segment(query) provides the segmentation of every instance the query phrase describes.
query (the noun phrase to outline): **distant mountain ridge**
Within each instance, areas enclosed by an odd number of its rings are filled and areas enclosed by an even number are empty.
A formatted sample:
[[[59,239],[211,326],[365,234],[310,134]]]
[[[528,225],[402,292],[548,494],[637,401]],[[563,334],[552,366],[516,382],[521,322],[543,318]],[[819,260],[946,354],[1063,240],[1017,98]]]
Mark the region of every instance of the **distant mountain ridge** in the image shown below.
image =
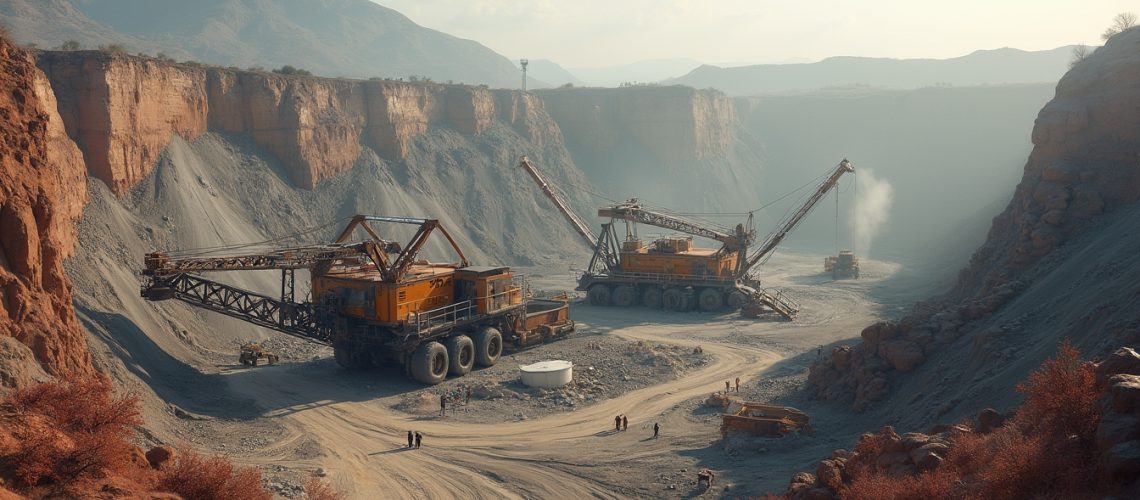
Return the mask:
[[[441,82],[451,81],[511,88],[519,86],[519,70],[505,57],[478,43],[419,26],[400,13],[367,0],[101,0],[0,0],[0,19],[19,43],[33,43],[43,48],[56,47],[67,40],[75,40],[88,49],[107,44],[121,44],[129,53],[164,53],[179,60],[188,59],[225,66],[274,68],[289,64],[324,76],[405,78],[415,75]]]
[[[896,59],[841,56],[828,58],[815,63],[801,64],[768,64],[725,68],[708,65],[704,65],[681,77],[667,80],[662,83],[686,85],[698,88],[715,88],[731,95],[741,96],[780,92],[860,85],[889,88],[913,88],[942,85],[967,86],[1055,82],[1067,71],[1074,45],[1043,51],[1026,51],[1009,48],[976,51],[966,56],[948,59]]]

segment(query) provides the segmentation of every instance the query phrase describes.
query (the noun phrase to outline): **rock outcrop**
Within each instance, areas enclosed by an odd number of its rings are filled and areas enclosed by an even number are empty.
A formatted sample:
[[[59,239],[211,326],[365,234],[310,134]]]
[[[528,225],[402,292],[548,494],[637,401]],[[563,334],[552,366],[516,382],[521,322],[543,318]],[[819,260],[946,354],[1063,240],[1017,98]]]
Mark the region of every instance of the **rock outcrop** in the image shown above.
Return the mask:
[[[50,86],[30,55],[0,37],[0,144],[0,335],[12,337],[28,347],[46,372],[58,376],[83,376],[93,372],[84,332],[72,308],[71,285],[64,272],[63,261],[76,246],[74,222],[80,215],[87,199],[85,168],[79,151],[65,133]],[[18,385],[22,373],[3,377],[5,386]],[[25,355],[5,348],[4,358],[19,360]]]
[[[589,174],[593,183],[611,193],[658,201],[674,209],[701,207],[744,209],[733,205],[734,200],[754,200],[754,187],[758,185],[758,147],[743,137],[733,100],[716,90],[698,90],[687,87],[634,86],[617,88],[565,88],[536,91],[563,133],[567,147],[579,167]],[[661,177],[673,179],[668,183],[646,182]],[[716,197],[698,196],[694,193],[717,193]]]
[[[1005,211],[995,218],[986,243],[973,257],[969,267],[962,272],[958,291],[966,293],[977,291],[983,298],[1010,281],[1012,275],[1036,262],[1083,228],[1088,220],[1113,209],[1140,200],[1140,124],[1134,116],[1140,107],[1140,56],[1134,48],[1140,41],[1140,30],[1130,30],[1111,38],[1104,46],[1076,65],[1058,83],[1055,97],[1039,113],[1032,135],[1033,149],[1026,165],[1024,175]]]
[[[707,156],[722,153],[729,147],[736,118],[732,100],[723,94],[713,90],[698,90],[688,87],[663,87],[577,88],[538,91],[567,136],[576,138],[582,149],[601,152],[614,150],[626,138],[631,138],[651,152],[659,162],[694,162]]]
[[[1096,431],[1096,442],[1106,472],[1110,478],[1140,485],[1140,434],[1140,354],[1130,348],[1120,348],[1097,367],[1097,377],[1107,388],[1105,396],[1098,402],[1103,415]]]
[[[1040,111],[1032,135],[1034,146],[1024,170],[1023,177],[1006,209],[994,219],[986,243],[975,253],[951,292],[930,302],[918,304],[910,315],[894,323],[874,324],[863,331],[861,344],[838,348],[811,368],[808,390],[825,399],[853,401],[854,410],[864,410],[870,402],[887,395],[892,374],[912,371],[933,354],[970,332],[975,356],[985,357],[991,337],[1002,333],[977,328],[977,321],[988,317],[1025,292],[1049,269],[1051,253],[1093,226],[1092,220],[1140,200],[1140,121],[1135,118],[1140,102],[1140,54],[1134,49],[1140,41],[1140,28],[1118,34],[1067,73],[1058,84],[1055,98]],[[1112,321],[1127,325],[1129,320],[1116,313]],[[1017,330],[1017,320],[1002,326],[1006,330]],[[1089,308],[1088,301],[1082,301],[1080,307]]]
[[[293,185],[309,189],[352,168],[366,144],[390,161],[406,158],[411,142],[433,127],[447,127],[469,136],[481,133],[500,120],[538,144],[560,133],[535,96],[470,86],[373,80],[368,81],[291,76],[167,63],[159,60],[94,51],[41,53],[38,60],[60,97],[60,110],[69,134],[82,148],[92,175],[106,182],[120,196],[152,172],[157,158],[175,134],[189,141],[208,131],[247,135],[285,164]]]

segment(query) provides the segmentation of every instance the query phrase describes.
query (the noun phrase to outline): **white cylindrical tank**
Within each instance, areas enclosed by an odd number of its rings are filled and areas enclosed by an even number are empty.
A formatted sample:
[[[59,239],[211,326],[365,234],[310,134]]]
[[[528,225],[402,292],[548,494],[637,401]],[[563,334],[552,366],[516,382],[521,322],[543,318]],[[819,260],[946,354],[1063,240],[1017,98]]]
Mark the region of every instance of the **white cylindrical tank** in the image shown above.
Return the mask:
[[[520,365],[521,381],[525,386],[540,388],[557,388],[568,384],[572,379],[572,362],[563,360],[547,360],[528,365]]]

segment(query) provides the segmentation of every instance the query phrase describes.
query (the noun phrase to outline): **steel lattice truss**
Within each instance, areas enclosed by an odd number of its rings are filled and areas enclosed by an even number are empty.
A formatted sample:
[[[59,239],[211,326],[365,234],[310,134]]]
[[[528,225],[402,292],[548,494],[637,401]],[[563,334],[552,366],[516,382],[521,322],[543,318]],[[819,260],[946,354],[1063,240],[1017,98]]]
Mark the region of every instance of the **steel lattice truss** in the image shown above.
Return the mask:
[[[247,291],[189,274],[182,273],[153,279],[143,290],[143,294],[172,291],[173,297],[200,307],[294,336],[327,344],[332,342],[331,322],[318,306],[312,304],[288,302]]]

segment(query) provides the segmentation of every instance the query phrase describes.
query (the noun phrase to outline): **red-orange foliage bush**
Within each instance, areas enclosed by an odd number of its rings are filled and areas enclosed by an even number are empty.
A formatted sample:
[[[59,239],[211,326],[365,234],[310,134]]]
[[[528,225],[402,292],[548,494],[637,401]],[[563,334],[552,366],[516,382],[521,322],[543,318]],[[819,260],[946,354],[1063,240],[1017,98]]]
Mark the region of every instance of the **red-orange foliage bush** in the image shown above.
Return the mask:
[[[1092,437],[1100,419],[1100,412],[1095,403],[1104,391],[1097,385],[1094,364],[1080,360],[1078,349],[1066,340],[1061,343],[1056,357],[1047,360],[1023,382],[1017,385],[1017,390],[1026,397],[1015,417],[1015,423],[1029,432],[1048,434],[1053,437],[1076,435]]]
[[[341,500],[342,496],[341,494],[316,476],[311,476],[302,484],[308,500]]]
[[[883,472],[867,470],[853,478],[851,482],[841,487],[838,491],[840,498],[856,500],[870,499],[887,500],[930,500],[951,497],[951,492],[957,477],[947,471],[937,470],[925,472],[915,476],[892,477]]]
[[[972,497],[994,499],[1099,497],[1106,486],[1098,482],[1095,432],[1100,420],[1100,412],[1096,402],[1103,394],[1103,388],[1097,385],[1094,365],[1081,361],[1077,349],[1066,341],[1061,344],[1055,357],[1046,361],[1016,388],[1026,398],[1010,423],[987,435],[964,432],[952,436],[952,445],[943,462],[935,470],[907,477],[891,477],[874,466],[875,458],[885,452],[888,441],[881,433],[864,435],[856,445],[857,455],[847,463],[846,471],[852,480],[838,490],[842,498],[917,499],[956,497]]]
[[[272,494],[263,488],[261,474],[257,469],[237,467],[224,456],[207,457],[191,452],[183,452],[173,466],[161,470],[158,486],[160,490],[175,493],[187,500],[210,500],[220,498],[235,498],[255,500],[261,499],[268,500],[272,498]]]
[[[47,427],[42,429],[28,428],[30,434],[21,447],[8,456],[0,457],[0,461],[10,467],[22,487],[34,486],[43,482],[64,483],[102,475],[108,470],[123,468],[130,460],[131,446],[126,440],[140,422],[137,395],[114,396],[110,380],[104,376],[59,383],[40,384],[14,392],[3,402],[17,415],[41,420]]]

